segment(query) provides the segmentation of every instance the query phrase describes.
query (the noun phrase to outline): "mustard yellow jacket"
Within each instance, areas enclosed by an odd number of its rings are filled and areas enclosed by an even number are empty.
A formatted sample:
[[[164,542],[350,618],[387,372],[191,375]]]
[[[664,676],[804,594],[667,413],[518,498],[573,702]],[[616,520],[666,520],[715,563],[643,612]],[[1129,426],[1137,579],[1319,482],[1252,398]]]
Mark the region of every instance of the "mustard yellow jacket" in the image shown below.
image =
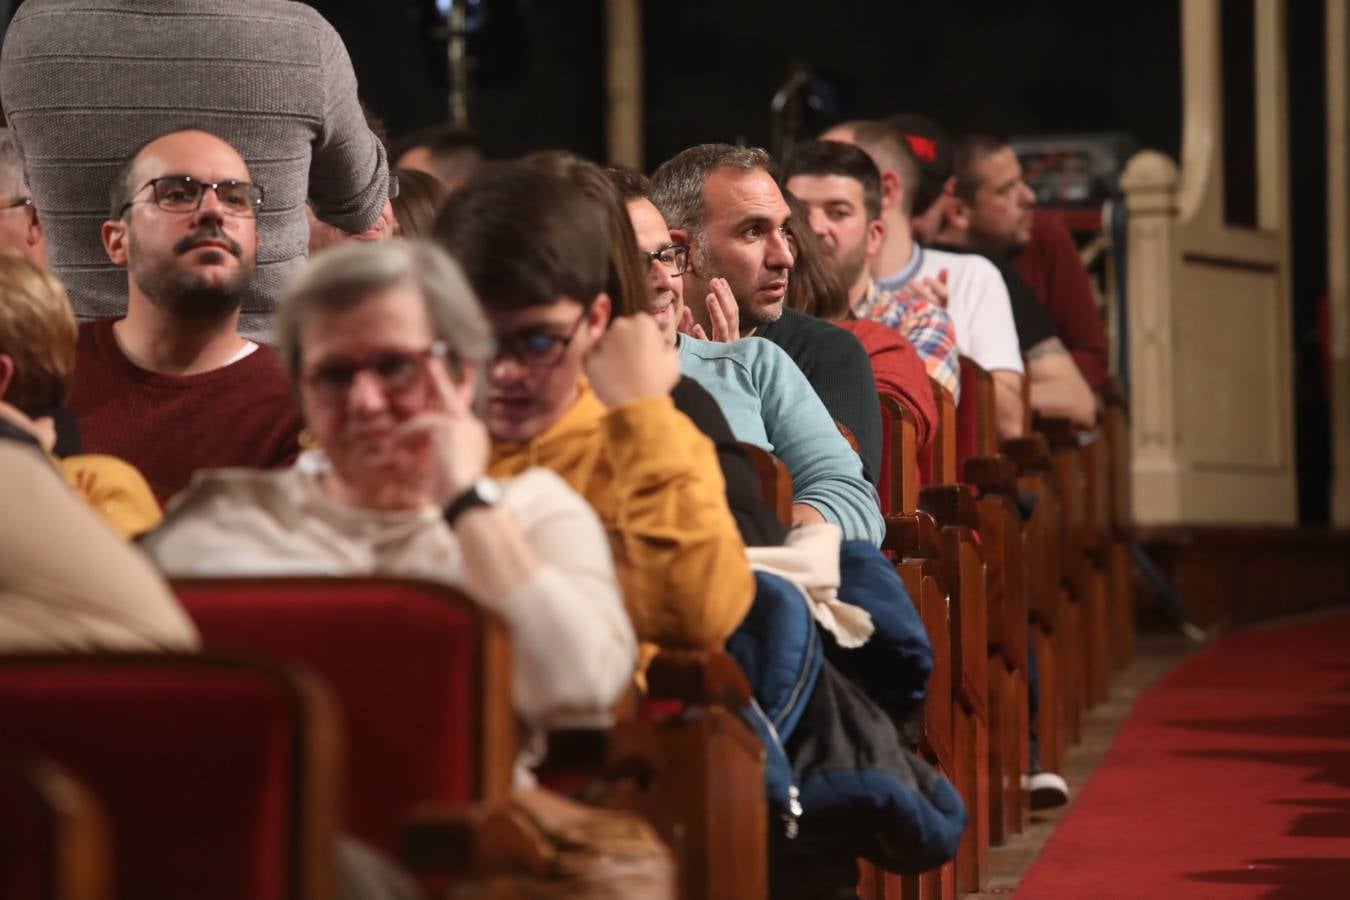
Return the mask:
[[[162,519],[161,509],[145,479],[138,470],[121,459],[101,454],[81,454],[54,460],[70,488],[110,526],[123,537],[132,539],[156,527]]]
[[[495,442],[489,472],[496,477],[514,476],[534,465],[556,472],[594,508],[607,532],[627,606],[639,640],[664,646],[718,648],[746,615],[753,598],[754,583],[741,537],[726,502],[725,486],[713,443],[666,397],[650,398],[610,411],[583,381],[579,397],[558,422],[529,442]]]

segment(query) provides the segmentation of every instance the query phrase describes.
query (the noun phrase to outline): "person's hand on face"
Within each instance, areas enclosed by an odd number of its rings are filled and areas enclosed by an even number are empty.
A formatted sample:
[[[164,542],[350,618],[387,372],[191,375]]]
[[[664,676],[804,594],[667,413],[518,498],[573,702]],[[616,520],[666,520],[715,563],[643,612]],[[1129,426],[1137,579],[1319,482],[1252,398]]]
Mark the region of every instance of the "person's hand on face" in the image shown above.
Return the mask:
[[[590,351],[585,360],[585,371],[591,387],[608,409],[615,409],[651,397],[668,395],[681,376],[678,352],[664,339],[656,322],[646,313],[614,319],[607,331]]]
[[[0,400],[0,420],[6,421],[33,436],[47,453],[51,453],[57,438],[54,420],[49,417],[34,420],[13,405]]]
[[[727,279],[718,277],[712,279],[709,283],[711,290],[705,301],[712,331],[711,338],[707,335],[702,327],[693,320],[692,314],[686,306],[679,330],[701,340],[710,340],[716,342],[730,342],[740,339],[739,324],[739,307]]]
[[[431,399],[428,408],[401,423],[394,434],[394,451],[396,463],[402,477],[419,486],[425,495],[439,506],[445,506],[469,489],[486,471],[490,450],[490,441],[486,427],[473,413],[467,400],[453,383],[442,359],[434,358],[426,363]]]

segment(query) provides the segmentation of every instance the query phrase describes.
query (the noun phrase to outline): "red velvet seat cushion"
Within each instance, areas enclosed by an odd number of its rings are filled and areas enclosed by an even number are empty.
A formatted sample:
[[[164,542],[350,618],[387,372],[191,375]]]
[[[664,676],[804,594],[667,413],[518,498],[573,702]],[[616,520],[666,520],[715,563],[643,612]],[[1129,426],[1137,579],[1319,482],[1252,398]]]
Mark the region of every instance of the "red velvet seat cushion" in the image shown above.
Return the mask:
[[[347,754],[347,830],[387,851],[395,851],[399,819],[421,802],[456,807],[478,800],[479,610],[469,601],[452,602],[448,593],[412,582],[347,579],[243,579],[178,583],[176,591],[210,647],[247,649],[298,660],[321,675],[334,690],[344,711]]]
[[[288,685],[270,672],[191,657],[107,656],[0,659],[0,717],[6,747],[51,758],[90,788],[102,803],[110,820],[118,897],[139,900],[284,898],[290,889],[298,786],[299,701]]]
[[[962,365],[960,376],[962,402],[957,404],[955,415],[957,437],[956,450],[958,473],[964,461],[977,455],[978,445],[977,405],[980,386],[979,379],[972,366]]]

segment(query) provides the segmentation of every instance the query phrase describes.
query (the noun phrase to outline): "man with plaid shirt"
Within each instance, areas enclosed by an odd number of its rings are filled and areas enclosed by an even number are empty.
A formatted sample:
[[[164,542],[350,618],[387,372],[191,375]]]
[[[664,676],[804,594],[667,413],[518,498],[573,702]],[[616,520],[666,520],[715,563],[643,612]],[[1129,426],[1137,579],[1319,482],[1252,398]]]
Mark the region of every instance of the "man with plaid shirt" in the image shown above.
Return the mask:
[[[897,288],[885,288],[873,280],[864,297],[853,305],[853,311],[858,318],[874,320],[893,328],[905,336],[925,363],[929,376],[951,392],[957,402],[960,396],[959,353],[956,343],[956,333],[951,318],[924,285],[907,285]]]

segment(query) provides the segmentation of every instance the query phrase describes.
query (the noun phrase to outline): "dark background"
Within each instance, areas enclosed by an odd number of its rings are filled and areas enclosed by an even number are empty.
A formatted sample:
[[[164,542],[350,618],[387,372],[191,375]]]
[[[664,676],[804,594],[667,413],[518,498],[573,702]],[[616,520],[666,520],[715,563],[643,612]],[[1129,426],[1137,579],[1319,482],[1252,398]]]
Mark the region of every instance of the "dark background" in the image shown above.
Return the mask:
[[[683,0],[646,0],[642,3],[646,170],[695,142],[720,141],[771,146],[770,100],[794,66],[804,66],[816,76],[824,109],[806,116],[807,134],[840,119],[904,112],[923,112],[953,131],[976,129],[1020,136],[1114,132],[1177,158],[1181,142],[1179,0],[1103,4],[1071,0],[1035,0],[998,4],[968,0]],[[470,85],[470,119],[491,156],[512,156],[540,148],[565,148],[595,160],[604,159],[603,0],[456,0],[469,3],[473,25],[469,48],[476,61]],[[1288,2],[1295,404],[1301,519],[1312,525],[1328,521],[1330,461],[1329,399],[1322,311],[1326,290],[1324,0]],[[365,100],[394,136],[448,118],[444,25],[433,0],[307,0],[334,24],[349,48]],[[1255,219],[1255,175],[1252,117],[1238,114],[1226,120],[1228,219],[1236,225]],[[1251,95],[1251,26],[1255,0],[1224,0],[1223,77],[1232,107],[1240,112]],[[0,0],[0,22],[6,22],[14,0]]]
[[[711,140],[767,144],[770,138],[769,101],[795,62],[804,64],[833,88],[837,118],[903,111],[925,112],[953,130],[976,128],[1016,134],[1095,131],[1127,131],[1142,144],[1175,154],[1179,148],[1179,14],[1176,0],[1103,5],[1063,0],[999,5],[962,1],[933,3],[797,0],[692,0],[643,3],[647,168],[691,144]],[[563,147],[595,158],[603,154],[603,3],[596,0],[480,0],[471,48],[480,61],[473,85],[472,116],[490,151],[504,156],[542,147]],[[386,121],[393,135],[446,117],[444,48],[431,36],[439,21],[433,0],[398,0],[377,5],[349,0],[310,0],[344,34],[367,101]]]

